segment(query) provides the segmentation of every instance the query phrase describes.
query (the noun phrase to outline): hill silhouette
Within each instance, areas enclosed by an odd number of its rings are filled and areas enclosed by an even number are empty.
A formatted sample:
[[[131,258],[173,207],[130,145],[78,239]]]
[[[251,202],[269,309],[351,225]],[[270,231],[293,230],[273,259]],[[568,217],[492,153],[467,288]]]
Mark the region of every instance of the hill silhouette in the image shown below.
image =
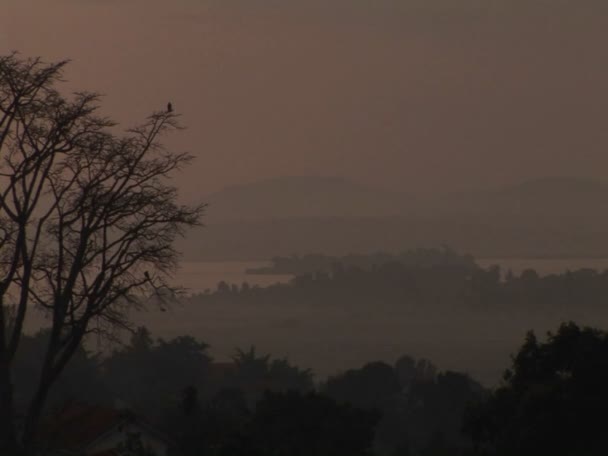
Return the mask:
[[[605,217],[608,212],[608,183],[573,177],[548,177],[528,181],[488,191],[479,191],[455,194],[450,197],[442,198],[443,204],[436,204],[435,208],[444,213],[452,213],[486,215],[507,215],[515,217],[536,217],[540,215],[558,217]]]
[[[406,205],[404,197],[398,193],[363,185],[346,179],[335,177],[303,176],[291,176],[268,179],[246,184],[233,185],[208,196],[206,200],[209,204],[208,215],[210,220],[214,221],[271,219],[296,217],[373,216],[399,215],[403,212],[402,207]]]
[[[566,177],[543,178],[501,188],[439,195],[424,199],[359,184],[345,179],[320,177],[286,177],[266,180],[244,185],[233,186],[209,196],[210,205],[204,231],[193,231],[182,246],[189,259],[235,260],[248,259],[263,259],[294,254],[323,253],[330,255],[346,255],[351,253],[396,252],[419,247],[433,247],[444,244],[479,257],[596,257],[608,254],[604,233],[608,230],[608,184],[591,180]]]

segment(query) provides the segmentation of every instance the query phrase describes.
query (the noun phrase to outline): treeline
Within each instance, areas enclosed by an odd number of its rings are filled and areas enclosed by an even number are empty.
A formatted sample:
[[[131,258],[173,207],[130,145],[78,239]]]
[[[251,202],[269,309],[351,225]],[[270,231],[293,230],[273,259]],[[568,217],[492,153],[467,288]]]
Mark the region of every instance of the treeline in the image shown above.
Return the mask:
[[[257,455],[336,456],[344,454],[359,456],[513,456],[525,454],[550,454],[556,456],[593,456],[605,454],[602,415],[608,404],[608,333],[567,323],[542,342],[530,331],[497,389],[488,392],[464,373],[440,372],[427,360],[402,356],[392,365],[382,362],[371,362],[358,369],[352,369],[314,385],[311,371],[291,365],[288,361],[257,354],[254,348],[237,352],[230,363],[216,363],[212,359],[205,344],[188,336],[154,341],[143,327],[138,330],[127,345],[104,359],[81,350],[54,389],[47,413],[49,417],[67,402],[78,401],[116,406],[117,402],[150,420],[172,439],[171,456],[234,456]],[[22,393],[27,393],[34,357],[48,334],[43,332],[26,338],[25,351],[20,352],[14,380]]]
[[[175,442],[174,455],[314,455],[416,454],[431,448],[469,448],[472,441],[461,433],[462,419],[467,403],[483,396],[483,388],[464,373],[441,372],[428,360],[402,356],[392,365],[382,362],[371,362],[358,369],[352,369],[315,384],[312,372],[293,365],[287,360],[259,354],[254,349],[238,350],[230,362],[216,362],[211,358],[208,345],[189,336],[154,341],[145,327],[133,333],[130,343],[104,357],[91,354],[81,348],[52,392],[47,412],[51,416],[67,404],[77,402],[127,408],[147,418]],[[15,371],[15,381],[21,398],[28,398],[34,386],[36,360],[49,333],[42,331],[36,335],[26,337]]]
[[[366,268],[333,263],[329,272],[323,271],[298,275],[286,284],[277,284],[266,287],[249,286],[246,282],[240,285],[220,282],[215,290],[191,296],[188,301],[198,304],[214,303],[219,304],[242,303],[261,305],[267,304],[296,305],[338,306],[378,308],[385,307],[406,309],[410,311],[425,311],[439,309],[533,313],[538,312],[568,313],[571,318],[588,311],[603,311],[608,293],[608,272],[585,269],[543,276],[532,270],[526,270],[517,275],[509,271],[505,273],[497,266],[486,269],[466,263],[442,263],[429,266],[413,266],[393,261]]]

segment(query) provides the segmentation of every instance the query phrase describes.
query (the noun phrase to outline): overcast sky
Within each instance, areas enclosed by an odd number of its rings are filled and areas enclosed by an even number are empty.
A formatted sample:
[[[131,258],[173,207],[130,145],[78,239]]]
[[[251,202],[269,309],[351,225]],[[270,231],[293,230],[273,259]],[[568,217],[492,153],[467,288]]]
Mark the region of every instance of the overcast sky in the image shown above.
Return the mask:
[[[608,0],[599,0],[137,0],[0,0],[0,53],[15,49],[27,56],[73,60],[66,74],[70,88],[90,89],[106,93],[105,110],[128,127],[171,100],[188,128],[171,143],[199,156],[180,181],[186,193],[195,197],[228,184],[279,175],[336,175],[400,190],[422,191],[494,186],[541,176],[568,175],[608,178]]]

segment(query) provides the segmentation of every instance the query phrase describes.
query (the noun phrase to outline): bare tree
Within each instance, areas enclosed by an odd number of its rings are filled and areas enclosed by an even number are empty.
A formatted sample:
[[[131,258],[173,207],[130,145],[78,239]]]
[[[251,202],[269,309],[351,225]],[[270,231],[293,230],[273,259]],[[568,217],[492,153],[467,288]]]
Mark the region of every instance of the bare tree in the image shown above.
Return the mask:
[[[204,206],[185,206],[177,204],[177,190],[167,181],[171,174],[191,160],[191,156],[166,150],[159,141],[164,134],[179,128],[176,114],[165,110],[154,113],[140,126],[127,131],[123,137],[113,134],[115,124],[97,114],[99,97],[92,93],[78,93],[68,100],[55,89],[67,62],[47,64],[39,59],[22,59],[13,53],[0,60],[0,452],[32,449],[38,424],[49,390],[87,334],[97,332],[107,334],[117,327],[129,327],[128,310],[142,306],[151,291],[172,290],[167,280],[179,256],[172,243],[186,228],[199,224]],[[15,424],[11,369],[27,313],[35,306],[49,315],[51,333],[41,368],[37,390],[26,411],[24,427],[18,439]]]

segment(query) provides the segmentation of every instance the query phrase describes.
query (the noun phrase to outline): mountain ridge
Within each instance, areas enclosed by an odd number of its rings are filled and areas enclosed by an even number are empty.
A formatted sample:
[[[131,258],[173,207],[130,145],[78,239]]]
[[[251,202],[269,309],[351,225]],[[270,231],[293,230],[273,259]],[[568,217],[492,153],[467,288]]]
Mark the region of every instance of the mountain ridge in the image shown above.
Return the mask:
[[[608,183],[586,178],[563,176],[538,178],[490,189],[441,193],[431,197],[424,197],[376,187],[340,177],[324,176],[280,176],[242,184],[231,185],[207,196],[209,221],[255,220],[312,217],[371,217],[406,216],[461,215],[492,216],[497,214],[517,216],[534,216],[540,214],[556,216],[591,216],[608,210]]]
[[[376,188],[343,178],[337,177],[309,176],[284,176],[265,179],[251,183],[231,185],[217,192],[208,195],[207,201],[209,206],[208,215],[213,220],[232,220],[241,219],[256,220],[268,218],[280,218],[326,216],[367,216],[400,215],[402,195],[397,192]]]

